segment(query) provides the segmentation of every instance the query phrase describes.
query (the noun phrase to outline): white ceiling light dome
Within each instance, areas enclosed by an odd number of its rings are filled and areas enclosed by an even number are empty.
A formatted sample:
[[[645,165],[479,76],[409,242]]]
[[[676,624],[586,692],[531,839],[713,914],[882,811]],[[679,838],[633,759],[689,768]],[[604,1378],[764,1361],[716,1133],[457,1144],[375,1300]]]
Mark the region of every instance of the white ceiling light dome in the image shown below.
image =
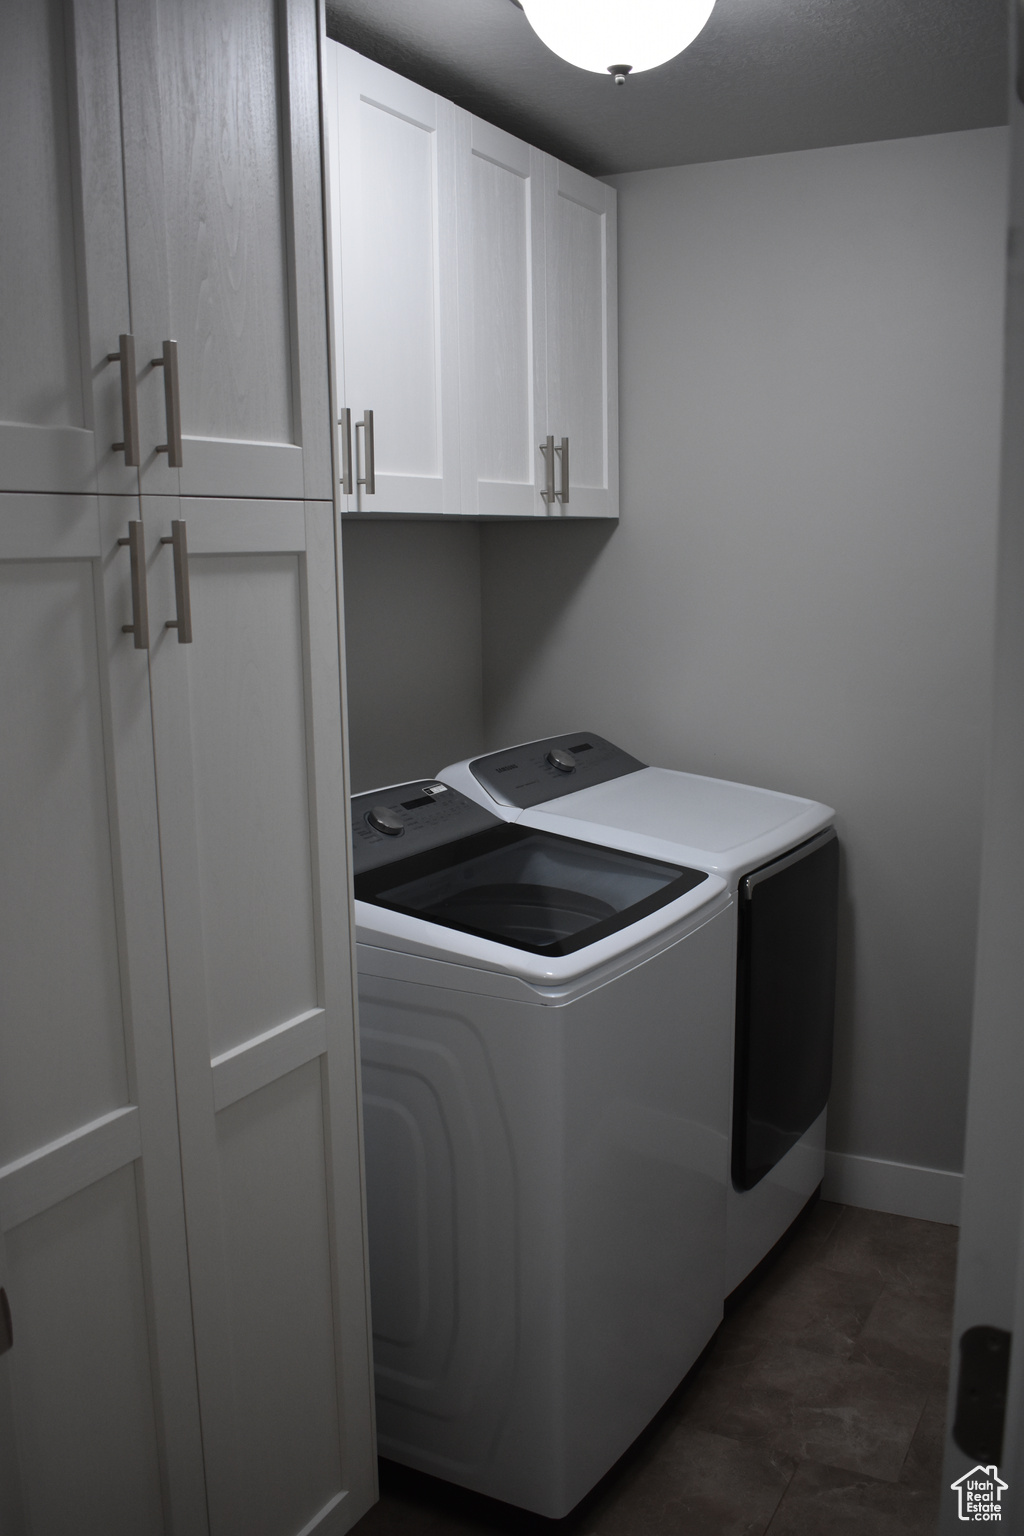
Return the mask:
[[[534,31],[553,52],[579,68],[603,74],[620,72],[637,73],[663,64],[683,51],[703,29],[711,14],[716,0],[521,0],[522,7]]]

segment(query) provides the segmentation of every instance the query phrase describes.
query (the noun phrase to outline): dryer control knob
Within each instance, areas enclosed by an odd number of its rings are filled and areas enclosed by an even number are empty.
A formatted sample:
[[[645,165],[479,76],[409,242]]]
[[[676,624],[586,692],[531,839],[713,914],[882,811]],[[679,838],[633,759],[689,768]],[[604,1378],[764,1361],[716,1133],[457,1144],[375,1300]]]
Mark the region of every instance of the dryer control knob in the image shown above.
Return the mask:
[[[565,773],[572,772],[576,765],[576,759],[572,752],[557,747],[551,749],[547,755],[547,761],[558,770]]]
[[[376,805],[367,813],[366,820],[373,829],[388,836],[398,836],[404,832],[405,826],[400,817],[388,807],[383,805]]]

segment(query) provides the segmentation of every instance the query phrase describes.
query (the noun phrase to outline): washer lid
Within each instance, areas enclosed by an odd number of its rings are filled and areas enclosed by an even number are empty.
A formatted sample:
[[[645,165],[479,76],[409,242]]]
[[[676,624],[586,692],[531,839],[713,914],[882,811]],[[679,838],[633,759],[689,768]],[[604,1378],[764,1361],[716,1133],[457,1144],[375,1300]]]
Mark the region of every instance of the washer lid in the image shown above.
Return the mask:
[[[727,911],[734,918],[735,906],[723,880],[711,874],[707,881],[648,916],[567,956],[540,955],[359,900],[355,901],[360,973],[423,982],[433,986],[519,998],[545,1005],[559,1005],[595,987],[602,986],[680,942]]]
[[[355,874],[356,900],[541,956],[567,956],[632,925],[708,882],[708,873],[644,855],[597,846],[565,836],[503,822],[452,842],[396,858]]]

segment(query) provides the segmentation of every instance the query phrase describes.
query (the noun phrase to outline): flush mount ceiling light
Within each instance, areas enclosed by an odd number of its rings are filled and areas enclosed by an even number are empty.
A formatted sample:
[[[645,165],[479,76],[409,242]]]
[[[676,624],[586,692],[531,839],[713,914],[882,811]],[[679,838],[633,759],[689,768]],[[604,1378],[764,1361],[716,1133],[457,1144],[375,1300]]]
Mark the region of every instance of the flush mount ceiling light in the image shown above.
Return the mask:
[[[535,32],[550,49],[572,65],[601,74],[610,73],[619,85],[629,74],[651,69],[677,56],[697,37],[709,18],[716,0],[518,0]]]

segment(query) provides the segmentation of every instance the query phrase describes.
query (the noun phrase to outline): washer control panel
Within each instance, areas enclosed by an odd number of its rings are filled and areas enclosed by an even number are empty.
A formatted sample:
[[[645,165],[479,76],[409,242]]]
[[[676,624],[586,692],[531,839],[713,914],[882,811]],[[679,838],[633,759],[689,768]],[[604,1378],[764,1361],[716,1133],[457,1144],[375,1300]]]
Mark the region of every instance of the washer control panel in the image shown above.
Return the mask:
[[[476,759],[470,765],[471,772],[497,804],[524,809],[642,769],[646,765],[598,735],[579,733],[524,744]]]
[[[436,781],[414,781],[409,783],[351,797],[351,818],[354,874],[358,874],[459,839],[494,826],[504,825],[496,817],[455,790]]]

